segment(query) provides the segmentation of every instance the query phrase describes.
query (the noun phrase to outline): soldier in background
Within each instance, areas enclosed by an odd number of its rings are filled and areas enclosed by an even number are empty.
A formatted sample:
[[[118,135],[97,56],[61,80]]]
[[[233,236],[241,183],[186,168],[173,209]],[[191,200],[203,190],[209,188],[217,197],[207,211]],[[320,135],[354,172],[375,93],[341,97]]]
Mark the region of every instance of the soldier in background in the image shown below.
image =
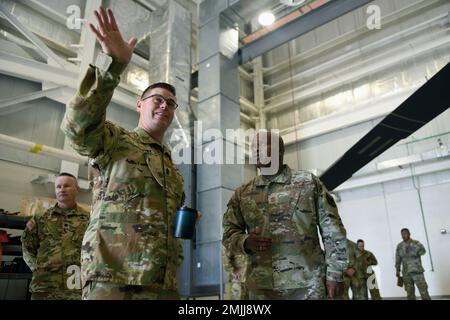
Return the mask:
[[[67,173],[62,173],[55,179],[55,192],[57,200],[57,204],[41,213],[36,213],[28,222],[22,236],[23,259],[34,273],[30,286],[31,300],[81,300],[80,254],[82,240],[89,221],[89,213],[76,204],[76,197],[79,189],[76,178],[72,175]]]
[[[396,252],[396,277],[403,277],[403,282],[407,295],[407,300],[416,300],[414,284],[418,287],[422,300],[431,300],[428,291],[428,287],[424,275],[424,269],[421,262],[421,256],[426,253],[424,246],[419,241],[411,239],[409,230],[406,228],[402,228],[401,234],[403,241],[397,245]]]
[[[302,171],[292,171],[287,165],[283,165],[284,145],[282,138],[276,134],[262,131],[256,135],[252,147],[261,175],[238,188],[230,200],[223,219],[223,244],[231,254],[246,254],[250,260],[246,281],[250,300],[279,299],[299,300],[304,299],[333,299],[341,295],[342,289],[342,274],[347,265],[347,253],[346,232],[339,216],[336,203],[319,179],[310,172]],[[320,248],[318,226],[324,243],[325,252]]]
[[[368,300],[367,291],[367,286],[365,280],[365,271],[361,265],[360,254],[357,244],[351,240],[347,239],[348,250],[348,254],[349,258],[347,268],[344,274],[344,289],[342,297],[343,300],[349,300],[349,290],[352,289],[352,300]]]
[[[225,289],[224,300],[248,300],[248,291],[245,285],[245,279],[247,270],[248,262],[248,258],[244,254],[233,255],[229,254],[225,248],[223,248],[222,253],[222,261],[224,268],[228,274],[228,280],[225,284]]]
[[[368,289],[372,300],[381,300],[381,298],[376,278],[375,273],[372,268],[372,266],[376,266],[378,263],[376,258],[373,253],[365,249],[365,242],[360,238],[357,242],[357,246],[360,253],[359,259],[361,260],[360,264],[362,268],[365,272],[365,279],[366,285]]]
[[[176,277],[178,268],[184,259],[180,240],[173,237],[176,209],[184,205],[183,179],[172,161],[169,147],[163,143],[163,138],[174,117],[177,106],[175,87],[166,83],[156,83],[149,86],[138,100],[136,109],[139,114],[138,126],[131,132],[106,120],[106,109],[120,80],[120,76],[130,62],[137,39],[133,38],[128,42],[124,42],[111,10],[100,9],[94,11],[99,27],[90,24],[90,29],[95,35],[102,48],[102,57],[109,60],[108,65],[98,67],[90,65],[73,99],[68,103],[66,113],[61,127],[73,147],[79,154],[89,156],[92,167],[99,172],[93,186],[93,206],[90,222],[84,238],[81,255],[83,299],[89,300],[174,299],[179,299]]]

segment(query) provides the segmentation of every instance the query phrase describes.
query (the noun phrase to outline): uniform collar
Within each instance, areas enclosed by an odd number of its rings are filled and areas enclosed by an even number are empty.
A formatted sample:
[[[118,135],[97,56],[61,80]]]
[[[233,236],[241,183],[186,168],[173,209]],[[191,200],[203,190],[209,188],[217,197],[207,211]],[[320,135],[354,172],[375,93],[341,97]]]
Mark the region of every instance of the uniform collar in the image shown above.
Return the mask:
[[[256,179],[256,186],[266,186],[273,182],[273,183],[277,183],[284,184],[289,183],[291,180],[292,172],[289,166],[287,165],[283,165],[284,168],[282,172],[276,177],[272,180],[269,179],[264,177],[265,176],[259,175]]]
[[[161,148],[169,157],[171,154],[170,148],[165,144],[159,142],[155,139],[146,131],[142,128],[137,126],[134,130],[138,135],[141,142],[142,143],[146,145],[159,146],[157,147]]]
[[[63,209],[58,206],[58,204],[57,202],[54,206],[54,208],[53,212],[64,215],[77,215],[79,214],[78,205],[76,204],[74,205],[76,206],[70,209]]]

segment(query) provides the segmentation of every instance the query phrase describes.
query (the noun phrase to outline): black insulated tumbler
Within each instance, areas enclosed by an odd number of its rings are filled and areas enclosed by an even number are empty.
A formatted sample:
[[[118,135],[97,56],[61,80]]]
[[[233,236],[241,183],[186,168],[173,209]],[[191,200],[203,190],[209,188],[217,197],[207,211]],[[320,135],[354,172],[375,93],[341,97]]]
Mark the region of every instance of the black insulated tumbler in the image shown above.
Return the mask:
[[[192,239],[195,231],[195,227],[197,215],[197,210],[190,208],[185,206],[178,209],[176,212],[175,222],[174,237],[178,238],[187,239]]]

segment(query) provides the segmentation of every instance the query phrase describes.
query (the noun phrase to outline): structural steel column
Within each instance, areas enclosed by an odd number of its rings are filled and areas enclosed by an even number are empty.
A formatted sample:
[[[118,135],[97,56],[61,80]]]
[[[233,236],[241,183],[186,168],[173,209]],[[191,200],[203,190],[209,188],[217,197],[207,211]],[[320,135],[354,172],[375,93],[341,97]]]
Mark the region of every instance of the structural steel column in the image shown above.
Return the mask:
[[[209,288],[219,288],[222,296],[223,271],[221,261],[222,218],[229,200],[234,191],[243,182],[243,164],[223,164],[226,159],[236,163],[234,155],[241,146],[233,140],[226,138],[226,130],[231,129],[235,130],[240,128],[240,91],[238,63],[237,59],[238,41],[238,32],[230,23],[223,12],[227,7],[229,1],[217,0],[206,0],[200,4],[199,39],[199,71],[198,128],[202,128],[204,134],[208,130],[215,129],[216,135],[202,135],[197,131],[196,142],[196,160],[199,164],[202,155],[212,155],[211,150],[219,151],[221,147],[223,152],[222,163],[209,164],[205,163],[198,165],[197,174],[197,195],[198,207],[203,214],[197,233],[196,262],[194,276],[194,286],[212,286]],[[227,149],[234,150],[234,154],[226,153]]]

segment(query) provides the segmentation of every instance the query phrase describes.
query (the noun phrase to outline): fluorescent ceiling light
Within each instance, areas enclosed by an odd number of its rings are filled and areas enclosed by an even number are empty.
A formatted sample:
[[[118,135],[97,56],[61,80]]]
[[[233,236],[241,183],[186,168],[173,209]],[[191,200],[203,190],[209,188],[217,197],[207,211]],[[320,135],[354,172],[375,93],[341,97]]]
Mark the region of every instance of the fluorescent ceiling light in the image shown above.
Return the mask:
[[[286,5],[289,6],[296,6],[304,3],[306,1],[304,0],[280,0],[281,3]]]
[[[258,21],[261,25],[266,26],[271,25],[275,20],[275,16],[270,12],[264,12],[260,14],[258,18]]]

